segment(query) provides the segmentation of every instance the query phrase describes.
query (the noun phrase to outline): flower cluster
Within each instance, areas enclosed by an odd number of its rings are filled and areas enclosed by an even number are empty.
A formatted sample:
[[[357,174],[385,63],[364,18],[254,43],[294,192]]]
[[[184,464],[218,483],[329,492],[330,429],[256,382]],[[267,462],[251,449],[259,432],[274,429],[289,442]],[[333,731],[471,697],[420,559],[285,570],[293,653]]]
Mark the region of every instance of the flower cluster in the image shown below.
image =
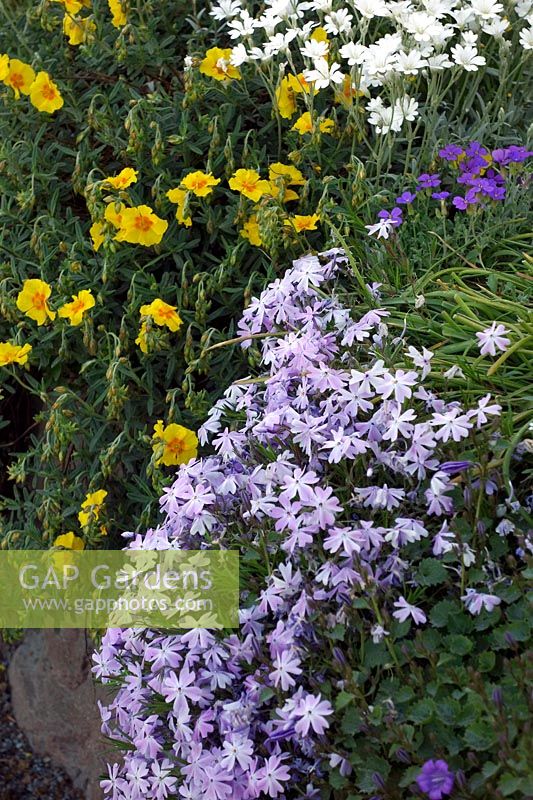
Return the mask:
[[[405,121],[414,121],[419,115],[419,101],[426,85],[442,84],[441,76],[446,70],[474,72],[487,65],[487,50],[493,42],[498,46],[518,28],[520,45],[527,51],[533,48],[533,19],[529,0],[513,4],[512,22],[506,15],[503,4],[492,0],[439,0],[430,3],[411,0],[353,0],[348,4],[327,0],[279,0],[267,3],[257,15],[252,5],[240,0],[221,0],[210,13],[222,22],[233,47],[210,49],[200,65],[201,72],[218,80],[241,79],[240,67],[252,63],[260,69],[278,61],[282,71],[288,64],[291,73],[281,79],[277,93],[278,109],[281,116],[291,118],[296,111],[296,97],[300,96],[309,106],[307,113],[311,113],[314,94],[331,86],[339,99],[350,102],[354,97],[367,96],[368,121],[378,134],[400,131]],[[373,98],[370,92],[377,89],[381,93]]]
[[[114,701],[102,711],[104,733],[128,743],[123,765],[113,764],[101,787],[112,800],[158,799],[178,790],[181,797],[220,800],[234,795],[244,800],[261,797],[317,796],[332,769],[347,777],[352,771],[344,734],[338,735],[335,715],[350,675],[351,653],[359,650],[354,619],[363,608],[365,634],[375,642],[387,642],[392,625],[424,627],[428,617],[416,575],[421,563],[464,576],[454,592],[471,614],[498,605],[498,578],[475,543],[476,530],[468,532],[462,523],[464,511],[494,500],[501,486],[493,470],[488,474],[490,429],[502,408],[487,395],[470,407],[442,400],[425,386],[438,358],[389,336],[386,311],[376,308],[356,320],[327,287],[348,260],[342,251],[303,257],[250,303],[237,330],[243,348],[261,340],[264,375],[231,386],[199,431],[200,443],[214,446],[215,455],[181,464],[176,480],[160,499],[165,521],[144,535],[125,534],[133,549],[240,547],[254,568],[243,591],[240,632],[224,636],[199,628],[184,634],[165,635],[152,631],[109,629],[95,658],[95,675],[121,685]],[[443,761],[425,764],[418,784],[441,798],[454,783]],[[186,443],[171,431],[183,452]],[[155,433],[163,442],[162,424]]]
[[[15,99],[19,99],[21,94],[28,96],[32,105],[39,111],[51,114],[62,107],[64,102],[59,89],[46,71],[40,71],[36,73],[30,65],[16,58],[11,58],[6,54],[0,54],[0,81],[13,91]]]
[[[68,43],[73,46],[78,46],[94,39],[96,29],[96,25],[92,16],[83,16],[80,12],[91,8],[91,0],[52,0],[64,7],[64,13],[62,25],[63,32],[68,39]],[[111,24],[117,28],[123,28],[127,22],[127,17],[123,0],[108,0],[108,5],[111,16]]]
[[[366,226],[370,236],[375,234],[379,238],[388,239],[391,233],[404,222],[402,206],[408,208],[423,194],[443,206],[448,201],[455,210],[466,211],[475,207],[504,201],[506,196],[506,183],[510,175],[515,177],[523,163],[532,156],[533,152],[522,146],[514,146],[489,150],[476,141],[472,141],[466,148],[455,145],[448,145],[439,150],[439,156],[458,170],[449,181],[439,173],[423,173],[418,176],[416,186],[412,189],[406,189],[396,199],[397,205],[389,211],[384,209],[378,213],[378,222]]]

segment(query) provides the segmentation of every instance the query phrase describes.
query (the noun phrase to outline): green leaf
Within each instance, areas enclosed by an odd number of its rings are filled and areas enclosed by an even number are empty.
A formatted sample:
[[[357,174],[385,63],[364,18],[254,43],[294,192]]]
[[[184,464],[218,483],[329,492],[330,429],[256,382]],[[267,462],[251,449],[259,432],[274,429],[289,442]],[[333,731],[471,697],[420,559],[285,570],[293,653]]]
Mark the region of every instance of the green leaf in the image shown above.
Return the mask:
[[[341,710],[351,703],[354,699],[354,695],[344,691],[341,691],[337,696],[335,700],[335,707],[337,711]]]
[[[473,750],[481,751],[488,750],[497,743],[497,737],[495,731],[489,723],[485,721],[479,720],[470,725],[466,730],[464,736],[466,742]]]
[[[428,558],[421,561],[421,562],[416,574],[416,579],[419,584],[423,586],[430,586],[437,585],[444,582],[448,579],[448,573],[442,562],[434,558]]]
[[[510,796],[522,788],[522,778],[515,776],[508,772],[507,772],[502,775],[498,784],[498,788],[505,798],[506,797]],[[525,796],[521,793],[521,797]]]
[[[473,641],[465,636],[458,634],[453,634],[445,637],[444,642],[451,652],[457,655],[465,655],[471,652],[474,646]]]

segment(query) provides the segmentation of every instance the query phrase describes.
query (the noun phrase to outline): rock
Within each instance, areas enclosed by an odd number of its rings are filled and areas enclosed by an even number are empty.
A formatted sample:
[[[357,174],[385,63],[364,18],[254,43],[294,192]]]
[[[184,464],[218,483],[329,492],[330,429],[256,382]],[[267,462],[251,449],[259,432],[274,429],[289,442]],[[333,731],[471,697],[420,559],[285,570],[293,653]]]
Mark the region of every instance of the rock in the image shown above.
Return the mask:
[[[81,789],[88,800],[101,800],[103,795],[99,786],[100,777],[105,771],[106,755],[116,761],[117,754],[111,752],[101,734],[97,700],[106,701],[109,697],[104,688],[94,685],[90,670],[92,646],[85,630],[62,629],[29,630],[11,658],[9,673],[13,711],[18,725],[25,734],[36,753],[47,756],[64,769],[72,780],[75,787]]]

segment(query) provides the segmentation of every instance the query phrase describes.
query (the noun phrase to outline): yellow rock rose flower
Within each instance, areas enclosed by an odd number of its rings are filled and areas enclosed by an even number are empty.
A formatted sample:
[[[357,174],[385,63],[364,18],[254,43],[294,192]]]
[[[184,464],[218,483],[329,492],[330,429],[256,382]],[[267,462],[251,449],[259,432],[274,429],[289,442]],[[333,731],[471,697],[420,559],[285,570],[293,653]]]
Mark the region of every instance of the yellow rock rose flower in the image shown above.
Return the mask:
[[[147,323],[142,321],[138,336],[135,340],[135,342],[140,348],[143,353],[146,354],[148,353],[147,328]]]
[[[145,205],[141,205],[133,208],[125,208],[122,213],[122,217],[119,230],[115,238],[118,241],[122,241],[145,246],[149,246],[160,243],[164,234],[168,227],[168,222],[160,218],[153,212],[151,208]]]
[[[154,440],[153,450],[156,457],[155,465],[163,464],[169,466],[183,464],[187,463],[197,455],[198,441],[196,434],[192,431],[178,424],[172,423],[165,427],[162,420],[159,420],[154,427],[153,442]]]
[[[262,246],[262,240],[256,215],[252,215],[244,225],[240,232],[241,237],[247,239],[253,246]]]
[[[301,171],[292,165],[285,165],[279,162],[276,162],[269,166],[269,179],[272,181],[281,181],[287,185],[304,185],[306,181]]]
[[[197,171],[186,175],[180,185],[200,198],[208,195],[213,191],[213,187],[220,183],[220,179],[216,179],[211,173],[205,173],[201,171]]]
[[[85,546],[84,540],[77,536],[72,532],[68,532],[57,537],[54,541],[53,546],[56,547],[62,547],[68,549],[75,550],[79,551],[84,550]]]
[[[117,175],[106,178],[104,182],[116,189],[125,189],[137,181],[138,175],[138,171],[130,167],[126,167],[120,171]]]
[[[111,21],[114,27],[118,27],[117,28],[125,26],[127,22],[127,18],[124,7],[123,3],[119,0],[108,0],[108,4],[112,17]]]
[[[67,12],[70,14],[77,14],[82,8],[84,6],[90,7],[90,4],[89,0],[54,0],[54,2],[58,2],[62,4]]]
[[[239,80],[241,76],[239,69],[231,65],[230,60],[231,52],[231,48],[222,49],[215,47],[208,50],[199,67],[201,73],[220,81],[231,79],[235,79]]]
[[[7,75],[2,79],[5,84],[13,89],[16,99],[19,99],[21,93],[28,96],[30,89],[35,79],[35,73],[31,66],[17,59],[10,59],[8,65]]]
[[[62,107],[64,103],[63,99],[56,84],[50,78],[47,72],[41,70],[37,75],[30,89],[30,101],[40,112],[53,113]]]
[[[104,214],[105,219],[112,224],[115,228],[119,228],[121,225],[123,212],[126,207],[124,204],[120,203],[118,204],[113,202],[106,206]]]
[[[76,326],[82,323],[84,313],[95,305],[95,300],[90,290],[81,290],[77,295],[73,295],[72,302],[65,304],[59,308],[58,313],[59,317],[69,319],[72,326]]]
[[[154,300],[149,304],[141,306],[140,313],[143,316],[150,316],[157,325],[168,327],[171,331],[176,332],[181,326],[183,322],[176,311],[176,307],[170,305],[158,298]]]
[[[89,231],[95,252],[97,252],[104,240],[104,226],[102,222],[95,222],[90,227]]]
[[[16,363],[22,365],[28,361],[28,356],[32,349],[31,345],[27,344],[23,345],[19,345],[8,342],[0,342],[0,366],[5,366],[12,363]]]
[[[0,54],[0,81],[4,81],[8,74],[9,70],[9,56],[6,54]]]
[[[108,492],[104,490],[99,490],[87,494],[86,499],[82,502],[80,511],[78,514],[78,519],[81,526],[86,527],[90,521],[96,521],[99,517],[100,511]]]
[[[19,292],[16,303],[18,309],[32,319],[36,321],[38,325],[42,325],[46,323],[47,319],[54,320],[57,314],[48,307],[47,301],[51,293],[51,287],[45,282],[39,279],[29,279],[24,282],[23,289]]]
[[[292,130],[296,130],[301,135],[313,132],[313,121],[310,112],[304,112],[296,121],[292,127]],[[334,124],[333,120],[321,119],[318,124],[319,130],[320,132],[325,133],[331,132],[334,128]]]
[[[96,29],[96,25],[92,20],[70,15],[66,13],[63,19],[63,32],[68,38],[69,44],[75,46],[82,44],[89,39]]]
[[[270,187],[269,181],[261,179],[258,171],[247,169],[238,169],[230,179],[229,184],[230,188],[240,193],[256,203],[264,194],[269,193]]]
[[[176,188],[167,191],[166,196],[171,202],[177,205],[176,214],[176,219],[178,223],[187,227],[192,227],[192,217],[184,215],[184,211],[187,193],[186,189]]]
[[[319,215],[315,214],[311,215],[295,215],[286,220],[284,224],[291,227],[298,232],[317,230],[316,226],[320,219]]]

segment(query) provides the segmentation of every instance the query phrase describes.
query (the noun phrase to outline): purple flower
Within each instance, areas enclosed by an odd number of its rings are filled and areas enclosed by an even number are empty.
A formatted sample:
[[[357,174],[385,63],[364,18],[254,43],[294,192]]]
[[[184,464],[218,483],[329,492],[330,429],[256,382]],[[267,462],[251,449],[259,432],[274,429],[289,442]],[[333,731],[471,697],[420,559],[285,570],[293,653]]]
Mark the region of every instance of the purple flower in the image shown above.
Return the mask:
[[[501,598],[491,594],[478,592],[472,588],[466,589],[466,595],[462,596],[461,597],[468,611],[473,615],[479,615],[484,608],[489,612],[493,611],[495,607],[501,604]]]
[[[411,616],[416,625],[423,624],[427,621],[427,617],[423,611],[417,607],[407,602],[403,596],[400,596],[399,600],[394,603],[394,606],[397,610],[393,612],[393,617],[401,622],[405,622]]]
[[[508,148],[496,149],[492,151],[492,157],[493,161],[502,165],[503,166],[513,163],[521,163],[533,155],[533,151],[529,151],[523,146],[512,145]]]
[[[455,196],[452,201],[453,205],[459,210],[465,210],[468,206],[468,204],[464,198],[460,196]]]
[[[422,173],[418,178],[418,182],[417,190],[433,188],[439,188],[441,181],[439,174],[434,174]]]
[[[416,194],[409,191],[404,191],[400,196],[396,198],[396,203],[400,205],[410,205],[416,198]]]
[[[439,191],[441,192],[436,192],[432,193],[431,197],[436,200],[443,200],[447,199],[450,195],[450,192],[446,191]]]
[[[454,775],[450,770],[448,764],[443,760],[431,760],[426,761],[420,773],[415,779],[421,791],[427,794],[430,800],[441,800],[445,795],[449,795],[452,791],[454,783]]]
[[[403,220],[403,210],[395,206],[390,212],[385,209],[381,210],[378,214],[378,218],[383,221],[385,221],[396,227],[402,224]]]
[[[495,356],[497,350],[502,352],[506,350],[510,343],[510,339],[505,336],[509,332],[504,325],[493,322],[490,327],[485,329],[481,332],[477,332],[476,336],[478,340],[478,346],[482,356],[488,355]]]
[[[450,144],[438,151],[439,156],[447,161],[452,162],[456,161],[460,156],[464,155],[464,150],[460,147],[456,145]]]

